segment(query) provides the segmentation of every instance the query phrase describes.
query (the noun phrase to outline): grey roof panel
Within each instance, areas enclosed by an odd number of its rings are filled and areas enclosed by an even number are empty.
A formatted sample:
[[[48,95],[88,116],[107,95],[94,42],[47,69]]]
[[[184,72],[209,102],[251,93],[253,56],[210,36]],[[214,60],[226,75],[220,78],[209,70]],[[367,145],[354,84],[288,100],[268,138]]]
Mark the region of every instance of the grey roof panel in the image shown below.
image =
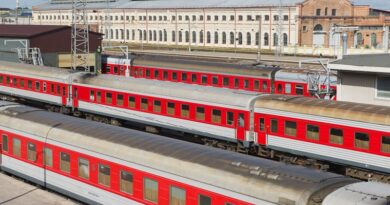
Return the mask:
[[[344,58],[333,63],[335,64],[339,64],[346,65],[359,66],[378,67],[384,67],[389,68],[389,72],[390,70],[390,55],[388,54],[369,54],[365,55],[349,55],[342,57]]]

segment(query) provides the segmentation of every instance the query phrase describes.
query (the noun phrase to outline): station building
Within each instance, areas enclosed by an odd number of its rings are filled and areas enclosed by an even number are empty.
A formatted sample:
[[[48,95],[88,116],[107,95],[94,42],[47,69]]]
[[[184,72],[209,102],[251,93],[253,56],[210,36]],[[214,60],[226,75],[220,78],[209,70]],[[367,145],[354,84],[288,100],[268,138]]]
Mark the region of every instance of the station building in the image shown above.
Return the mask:
[[[279,1],[261,0],[247,0],[243,1],[231,0],[202,0],[194,1],[172,0],[142,1],[120,0],[111,0],[108,7],[105,0],[90,0],[87,7],[88,22],[93,30],[98,31],[105,34],[105,40],[121,43],[130,43],[167,46],[171,47],[182,46],[205,48],[223,48],[227,50],[238,49],[259,49],[258,42],[260,37],[260,49],[274,49],[279,48],[279,42],[283,48],[312,47],[337,48],[341,49],[341,34],[346,30],[348,35],[348,47],[353,48],[387,48],[389,43],[387,34],[390,23],[390,12],[370,7],[367,0],[282,0],[283,4],[279,6]],[[71,0],[51,0],[50,2],[35,6],[33,10],[33,23],[47,25],[70,25],[72,20],[71,11]]]
[[[337,92],[337,100],[369,104],[389,106],[390,104],[390,54],[380,54],[378,55],[358,55],[344,56],[344,58],[329,65],[330,70],[337,71],[338,75]]]

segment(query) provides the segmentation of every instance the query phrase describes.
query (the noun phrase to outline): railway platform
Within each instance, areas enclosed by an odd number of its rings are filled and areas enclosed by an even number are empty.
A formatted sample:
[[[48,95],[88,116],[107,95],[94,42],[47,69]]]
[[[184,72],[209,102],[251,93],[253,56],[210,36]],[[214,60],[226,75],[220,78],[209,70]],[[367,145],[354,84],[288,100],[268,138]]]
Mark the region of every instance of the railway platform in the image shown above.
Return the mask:
[[[27,183],[21,180],[7,175],[3,173],[0,173],[0,205],[19,205],[23,204],[34,205],[73,205],[80,204],[64,197],[48,191],[41,189],[40,188]]]

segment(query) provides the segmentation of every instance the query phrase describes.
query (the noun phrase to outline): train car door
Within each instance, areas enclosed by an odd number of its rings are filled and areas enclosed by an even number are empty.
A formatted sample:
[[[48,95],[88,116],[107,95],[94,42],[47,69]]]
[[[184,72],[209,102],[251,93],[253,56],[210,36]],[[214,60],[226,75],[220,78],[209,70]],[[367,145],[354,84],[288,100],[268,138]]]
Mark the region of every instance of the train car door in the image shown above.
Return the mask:
[[[62,105],[65,106],[67,105],[67,98],[66,87],[64,86],[57,85],[57,93],[61,95],[62,101]]]
[[[76,108],[78,107],[78,88],[77,87],[73,87],[73,94],[72,92],[73,98],[73,107]]]
[[[245,139],[245,117],[244,113],[239,113],[236,121],[236,136],[237,140],[239,140],[244,141]]]

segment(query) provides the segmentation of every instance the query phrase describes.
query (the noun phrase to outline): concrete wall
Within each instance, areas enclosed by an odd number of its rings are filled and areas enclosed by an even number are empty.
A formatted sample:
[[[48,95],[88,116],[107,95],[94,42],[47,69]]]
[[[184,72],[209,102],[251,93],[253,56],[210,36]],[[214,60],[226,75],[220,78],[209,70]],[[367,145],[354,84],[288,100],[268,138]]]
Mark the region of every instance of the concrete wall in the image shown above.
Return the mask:
[[[338,81],[337,92],[337,99],[341,101],[346,101],[360,103],[379,105],[390,106],[390,99],[386,100],[387,99],[381,99],[376,97],[376,75],[372,73],[372,75],[365,73],[340,72],[339,73],[340,77]]]

